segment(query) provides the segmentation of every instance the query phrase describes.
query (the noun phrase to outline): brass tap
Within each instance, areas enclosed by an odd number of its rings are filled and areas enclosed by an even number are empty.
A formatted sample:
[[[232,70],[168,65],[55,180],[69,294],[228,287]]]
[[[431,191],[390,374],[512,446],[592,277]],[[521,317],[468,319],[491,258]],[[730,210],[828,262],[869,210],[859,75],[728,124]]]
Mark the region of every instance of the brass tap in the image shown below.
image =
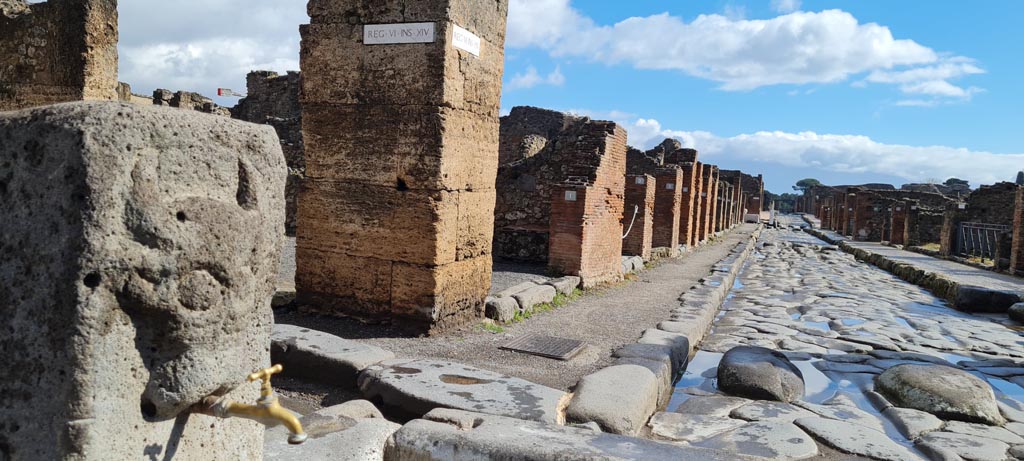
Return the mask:
[[[302,444],[307,437],[298,418],[280,405],[271,385],[271,376],[283,371],[283,366],[278,364],[251,374],[247,378],[249,382],[262,381],[261,388],[261,396],[255,405],[248,405],[215,396],[206,397],[196,410],[200,413],[221,418],[238,417],[252,420],[268,426],[280,423],[284,425],[291,433],[288,440],[289,444]]]

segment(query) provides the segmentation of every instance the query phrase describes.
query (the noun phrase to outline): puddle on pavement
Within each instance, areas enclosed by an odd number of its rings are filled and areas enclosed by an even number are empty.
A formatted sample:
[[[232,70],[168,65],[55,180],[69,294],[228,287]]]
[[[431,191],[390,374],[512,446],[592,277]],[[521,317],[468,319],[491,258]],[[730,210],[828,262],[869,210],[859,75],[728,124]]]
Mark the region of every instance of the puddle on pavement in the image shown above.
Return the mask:
[[[820,404],[833,397],[839,389],[839,386],[813,365],[822,360],[812,360],[810,361],[794,361],[793,363],[799,368],[804,379],[805,387],[805,394],[803,400],[811,403]]]
[[[906,319],[899,317],[895,317],[894,320],[902,326],[910,330],[916,330]]]
[[[828,322],[821,322],[803,321],[804,324],[809,327],[824,331],[825,332],[831,331],[831,328]]]
[[[995,388],[997,394],[1002,394],[1019,402],[1024,402],[1024,388],[1005,380],[991,377],[986,377],[987,381]]]
[[[867,320],[861,319],[842,319],[841,322],[842,325],[848,327],[857,326],[863,324],[867,322]]]

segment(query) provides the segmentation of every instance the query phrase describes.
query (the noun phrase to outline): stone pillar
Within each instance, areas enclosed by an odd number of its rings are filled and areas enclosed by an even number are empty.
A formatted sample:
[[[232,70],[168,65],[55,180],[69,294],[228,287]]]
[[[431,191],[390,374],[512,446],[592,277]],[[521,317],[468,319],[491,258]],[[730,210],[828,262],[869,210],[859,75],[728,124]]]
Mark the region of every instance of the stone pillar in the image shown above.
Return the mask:
[[[1024,275],[1024,187],[1018,187],[1015,193],[1015,200],[1013,224],[1012,235],[1010,264],[1009,273],[1015,275]]]
[[[5,178],[0,193],[0,305],[4,306],[1,347],[5,354],[4,378],[0,380],[0,458],[22,460],[186,459],[190,460],[261,459],[265,426],[245,419],[220,419],[189,413],[189,407],[214,394],[253,404],[258,397],[258,386],[246,382],[247,375],[269,365],[270,332],[273,320],[270,304],[279,267],[284,221],[285,160],[272,128],[193,112],[109,102],[68,104],[0,115],[0,178]]]
[[[625,187],[625,202],[623,218],[623,225],[626,232],[628,232],[623,241],[623,255],[630,256],[642,256],[646,262],[651,259],[654,223],[655,199],[657,184],[654,177],[649,175],[627,175]]]
[[[683,182],[683,172],[681,168],[672,168],[658,169],[655,177],[657,185],[655,199],[654,224],[652,245],[656,248],[668,248],[674,252],[679,247],[679,234],[682,196],[680,186]]]
[[[695,211],[699,202],[696,198],[699,196],[698,185],[699,175],[697,172],[697,166],[694,162],[681,165],[683,173],[681,192],[679,239],[680,244],[692,247],[697,243],[694,238],[695,222]]]
[[[311,0],[308,9],[312,23],[302,27],[303,135],[306,149],[307,179],[301,194],[298,213],[296,285],[300,304],[325,313],[392,320],[418,331],[436,331],[482,318],[484,297],[489,292],[499,129],[499,113],[507,0],[484,2],[469,0],[441,0],[428,2],[336,0]]]
[[[953,204],[950,208],[946,210],[943,216],[943,220],[942,229],[940,237],[940,252],[942,256],[948,257],[954,255],[957,251],[958,244],[957,240],[959,233],[960,224],[966,219],[967,214],[964,208],[961,208],[964,204]]]
[[[703,231],[705,240],[709,239],[713,235],[715,226],[714,225],[717,216],[718,208],[717,198],[719,182],[718,180],[719,170],[718,166],[710,166],[709,182],[709,186],[705,188],[707,194],[706,198],[707,202],[707,217]]]
[[[713,188],[713,180],[714,176],[713,172],[714,166],[705,164],[702,168],[701,175],[701,180],[702,186],[699,197],[700,201],[700,209],[698,226],[697,228],[698,242],[703,242],[707,240],[709,223],[711,216],[711,198],[710,193]]]

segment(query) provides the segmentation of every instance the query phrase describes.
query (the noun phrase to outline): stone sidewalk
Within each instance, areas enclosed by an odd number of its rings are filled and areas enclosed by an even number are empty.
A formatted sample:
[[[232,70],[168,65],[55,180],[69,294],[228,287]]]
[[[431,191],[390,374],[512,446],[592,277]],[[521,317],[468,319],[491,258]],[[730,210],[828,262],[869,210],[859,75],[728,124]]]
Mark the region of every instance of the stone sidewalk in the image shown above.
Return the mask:
[[[711,244],[701,246],[680,258],[665,260],[652,269],[640,273],[636,281],[588,292],[584,296],[568,305],[550,312],[537,315],[523,322],[505,326],[500,333],[492,333],[476,325],[436,337],[408,337],[386,325],[369,325],[350,319],[325,317],[280,310],[275,313],[275,323],[297,325],[379,347],[409,359],[434,359],[458,362],[564,390],[576,384],[580,378],[613,364],[612,352],[626,345],[635,343],[644,330],[653,328],[671,316],[671,311],[679,307],[679,297],[709,274],[714,265],[727,256],[738,243],[748,241],[757,226],[744,224]],[[571,360],[565,362],[502,350],[501,346],[527,334],[540,334],[584,341],[587,347]],[[284,273],[282,288],[288,287],[289,275]]]
[[[843,250],[853,254],[859,259],[873,264],[891,272],[907,281],[923,286],[960,309],[971,311],[992,312],[1004,312],[1013,304],[1021,301],[1024,296],[1024,280],[1011,276],[983,270],[955,262],[895,248],[877,243],[852,241],[832,231],[818,230],[809,230],[813,235],[840,246]]]

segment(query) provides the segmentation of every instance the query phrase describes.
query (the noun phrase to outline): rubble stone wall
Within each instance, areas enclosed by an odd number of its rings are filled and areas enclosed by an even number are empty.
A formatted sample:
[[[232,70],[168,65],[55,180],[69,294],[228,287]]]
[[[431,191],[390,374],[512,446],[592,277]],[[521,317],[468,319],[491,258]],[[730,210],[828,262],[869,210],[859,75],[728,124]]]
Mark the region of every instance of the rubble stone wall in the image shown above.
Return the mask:
[[[306,166],[302,130],[302,109],[300,101],[301,77],[300,72],[289,72],[285,75],[267,71],[253,71],[247,75],[247,95],[231,112],[234,118],[260,124],[266,124],[272,126],[278,134],[289,172],[286,187],[286,233],[295,236],[299,189],[305,176]]]
[[[21,0],[7,0],[0,11],[0,112],[72,101],[89,100],[116,100],[118,56],[117,52],[118,30],[117,0],[52,0],[42,3],[29,4]]]

